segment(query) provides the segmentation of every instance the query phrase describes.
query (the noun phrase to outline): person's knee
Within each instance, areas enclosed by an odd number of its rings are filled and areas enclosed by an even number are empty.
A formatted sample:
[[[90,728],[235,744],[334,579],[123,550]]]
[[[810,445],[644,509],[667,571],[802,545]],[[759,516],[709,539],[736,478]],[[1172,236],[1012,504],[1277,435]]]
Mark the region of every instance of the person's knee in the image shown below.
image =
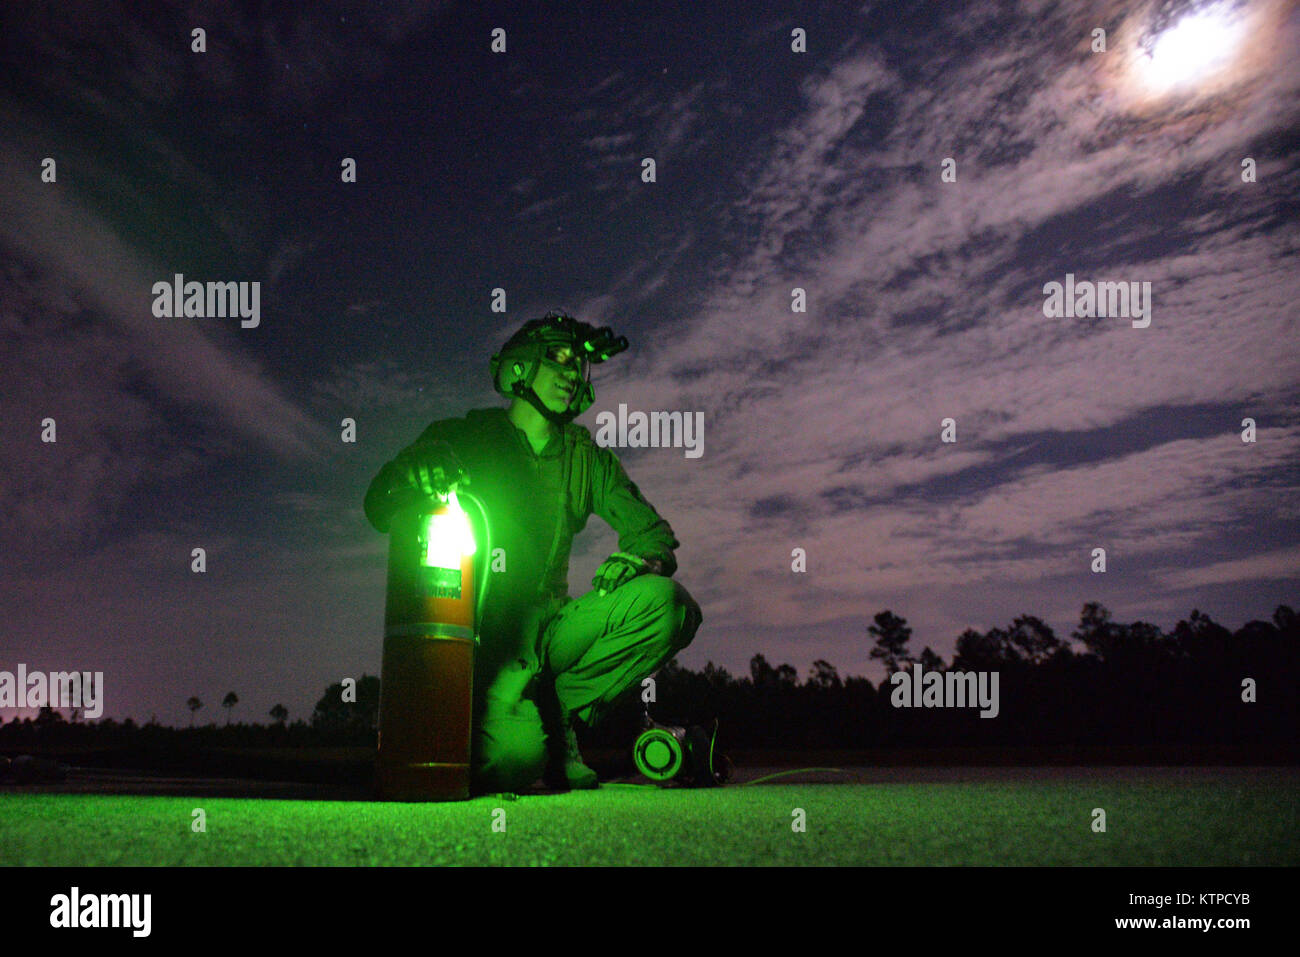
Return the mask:
[[[701,607],[686,589],[678,583],[674,582],[676,587],[673,605],[677,627],[674,642],[678,651],[692,642],[703,619]]]
[[[672,578],[658,575],[646,575],[634,581],[641,587],[643,599],[656,607],[659,622],[658,639],[675,653],[691,643],[702,621],[702,612],[698,604],[684,586]]]

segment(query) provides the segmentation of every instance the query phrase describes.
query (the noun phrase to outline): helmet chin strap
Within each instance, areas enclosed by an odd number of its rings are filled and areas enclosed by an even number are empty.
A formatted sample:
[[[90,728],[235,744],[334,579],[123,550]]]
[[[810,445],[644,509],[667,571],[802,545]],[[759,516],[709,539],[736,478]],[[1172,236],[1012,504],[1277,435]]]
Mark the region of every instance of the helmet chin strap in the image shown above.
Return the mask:
[[[527,402],[545,418],[552,423],[561,426],[566,425],[576,417],[577,413],[571,409],[572,404],[563,412],[557,413],[547,407],[531,386],[523,386],[518,380],[514,385],[513,394]]]

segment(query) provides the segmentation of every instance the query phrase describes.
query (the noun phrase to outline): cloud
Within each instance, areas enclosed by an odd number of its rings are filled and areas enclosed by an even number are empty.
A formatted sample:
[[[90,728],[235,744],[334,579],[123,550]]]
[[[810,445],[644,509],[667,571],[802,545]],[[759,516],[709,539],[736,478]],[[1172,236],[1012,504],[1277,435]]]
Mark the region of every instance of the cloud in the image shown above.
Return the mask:
[[[132,489],[147,477],[163,480],[197,464],[191,451],[182,447],[166,454],[163,419],[133,387],[131,338],[93,322],[65,285],[0,255],[0,329],[6,341],[0,368],[5,387],[0,393],[3,439],[0,443],[0,503],[7,567],[53,559],[96,538],[107,526]],[[47,420],[53,420],[55,443],[41,441]]]
[[[7,525],[5,548],[38,567],[68,548],[98,545],[134,507],[145,485],[157,492],[201,469],[234,460],[251,449],[282,464],[320,460],[338,440],[281,385],[272,365],[254,357],[258,347],[291,310],[283,300],[284,281],[323,238],[299,227],[279,238],[269,234],[262,184],[245,168],[218,174],[170,118],[181,98],[204,119],[207,142],[256,143],[261,125],[303,110],[348,84],[377,79],[398,49],[435,23],[445,4],[421,1],[390,4],[380,13],[356,2],[329,2],[279,15],[249,14],[240,3],[207,3],[198,19],[182,4],[159,12],[161,19],[141,21],[125,3],[28,4],[4,11],[12,70],[31,81],[0,96],[0,122],[9,134],[0,149],[0,294],[7,340],[0,375],[21,388],[4,396],[3,411],[15,434],[0,453]],[[151,314],[152,284],[182,270],[179,260],[227,264],[239,272],[222,278],[262,281],[262,326],[247,332],[216,320],[159,320]],[[48,415],[58,422],[58,445],[40,444],[37,424]],[[58,160],[58,182],[41,183],[38,161],[48,155]],[[207,30],[208,52],[191,53],[189,30],[197,24]],[[265,262],[264,276],[247,275],[248,263]],[[83,51],[94,51],[96,69],[84,68]]]
[[[222,320],[160,320],[152,315],[152,284],[171,275],[164,265],[129,245],[99,218],[67,196],[63,190],[39,183],[32,167],[12,148],[0,148],[0,238],[19,256],[58,278],[78,301],[98,309],[130,343],[134,355],[154,382],[173,398],[210,407],[236,429],[263,443],[275,455],[306,455],[322,434],[320,428],[284,397],[249,357],[217,344],[205,334],[200,323]]]
[[[1297,183],[1296,156],[1279,165],[1268,192],[1234,181],[1240,144],[1272,136],[1296,118],[1294,65],[1260,86],[1243,86],[1236,109],[1192,124],[1184,114],[1097,115],[1096,90],[1115,80],[1085,57],[1063,63],[1043,35],[960,55],[936,43],[923,85],[902,80],[870,40],[803,81],[803,109],[770,138],[771,147],[730,209],[726,233],[741,238],[693,311],[611,382],[602,396],[643,409],[703,409],[707,456],[693,463],[662,452],[628,453],[637,479],[688,534],[682,574],[743,620],[793,627],[862,614],[899,596],[996,583],[1026,588],[1023,610],[1047,597],[1048,581],[1083,594],[1089,548],[1104,543],[1133,570],[1125,596],[1136,609],[1165,599],[1146,590],[1209,583],[1217,573],[1171,575],[1227,544],[1240,549],[1296,488],[1297,432],[1287,413],[1300,389],[1300,355],[1268,345],[1295,340],[1295,238],[1269,217],[1278,190]],[[1046,320],[1041,286],[1068,271],[1086,278],[1150,281],[1155,292],[1152,326],[1139,331],[1123,320]],[[1236,433],[1243,414],[1279,422],[1269,447],[1244,447]],[[1214,435],[1180,436],[1182,409],[1222,409]],[[1163,422],[1168,438],[1133,452],[1120,438],[1148,420]],[[805,577],[788,573],[790,547],[807,546],[817,568]],[[939,420],[957,419],[958,444],[939,443]],[[958,157],[958,182],[940,183],[940,160]],[[807,290],[808,313],[791,311],[792,288]],[[1079,444],[1072,457],[1038,450],[1065,448],[1071,435]]]
[[[516,215],[518,220],[522,221],[548,213],[560,207],[570,199],[572,194],[566,193],[536,201],[522,208]]]
[[[1211,564],[1198,568],[1182,570],[1172,570],[1162,576],[1169,588],[1181,590],[1197,588],[1208,585],[1245,583],[1252,584],[1262,581],[1275,580],[1290,581],[1295,579],[1300,568],[1300,548],[1293,547]]]

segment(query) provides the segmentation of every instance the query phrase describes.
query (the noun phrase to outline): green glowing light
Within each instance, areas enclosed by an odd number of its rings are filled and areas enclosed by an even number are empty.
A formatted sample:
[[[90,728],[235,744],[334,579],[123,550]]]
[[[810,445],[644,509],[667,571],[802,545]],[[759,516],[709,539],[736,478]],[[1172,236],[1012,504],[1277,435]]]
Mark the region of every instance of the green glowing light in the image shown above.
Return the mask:
[[[467,515],[459,503],[456,494],[453,490],[448,496],[447,507],[444,511],[429,516],[425,534],[426,546],[423,564],[428,567],[461,570],[462,559],[475,553],[476,545],[471,525]]]

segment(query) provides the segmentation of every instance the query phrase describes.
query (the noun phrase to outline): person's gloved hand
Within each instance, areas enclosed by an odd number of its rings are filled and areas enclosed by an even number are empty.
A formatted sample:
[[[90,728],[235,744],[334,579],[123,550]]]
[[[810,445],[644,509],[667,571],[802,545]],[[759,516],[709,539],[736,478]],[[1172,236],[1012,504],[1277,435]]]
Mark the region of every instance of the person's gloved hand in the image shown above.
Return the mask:
[[[455,486],[466,486],[470,483],[468,473],[450,446],[445,441],[412,446],[399,453],[394,460],[399,480],[405,482],[407,487],[429,496],[444,496]]]
[[[611,592],[623,584],[639,575],[651,572],[653,568],[652,563],[638,556],[622,552],[615,552],[598,567],[592,580],[593,588],[602,596]]]

